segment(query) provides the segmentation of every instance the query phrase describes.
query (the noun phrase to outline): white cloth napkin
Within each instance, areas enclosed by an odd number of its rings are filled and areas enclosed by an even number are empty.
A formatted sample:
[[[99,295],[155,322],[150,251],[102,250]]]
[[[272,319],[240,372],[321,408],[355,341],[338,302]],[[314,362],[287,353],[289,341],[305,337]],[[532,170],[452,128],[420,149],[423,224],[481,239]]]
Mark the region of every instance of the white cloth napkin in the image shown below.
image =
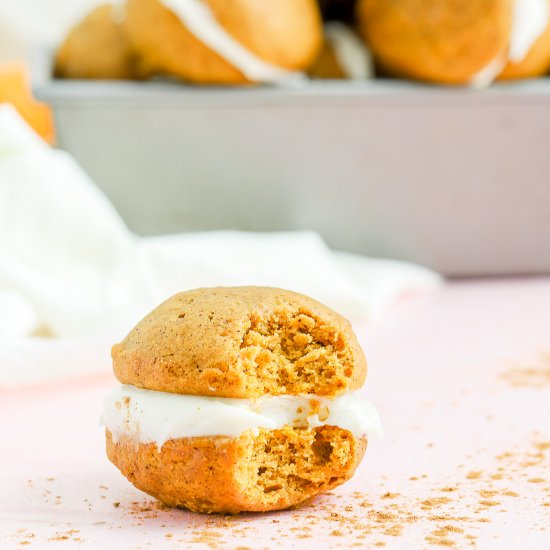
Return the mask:
[[[124,336],[144,314],[174,293],[195,287],[245,285],[264,285],[281,287],[308,294],[354,320],[371,319],[404,292],[438,285],[441,278],[429,270],[403,262],[370,259],[330,251],[319,236],[314,232],[252,233],[224,231],[141,238],[130,232],[112,205],[69,155],[49,147],[26,125],[10,105],[0,105],[0,386],[109,369],[109,349],[111,344]]]

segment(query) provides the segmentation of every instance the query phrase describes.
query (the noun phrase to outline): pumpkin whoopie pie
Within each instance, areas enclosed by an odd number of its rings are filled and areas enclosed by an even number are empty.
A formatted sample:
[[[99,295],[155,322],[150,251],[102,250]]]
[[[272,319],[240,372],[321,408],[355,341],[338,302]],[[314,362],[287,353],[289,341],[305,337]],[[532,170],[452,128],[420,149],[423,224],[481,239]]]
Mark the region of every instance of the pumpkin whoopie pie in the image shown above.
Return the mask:
[[[315,59],[322,44],[322,27],[319,9],[315,0],[127,0],[125,30],[135,50],[139,52],[147,66],[152,66],[161,74],[170,75],[190,82],[204,84],[240,84],[250,82],[278,82],[293,78],[297,72],[307,69]]]
[[[434,0],[358,0],[357,13],[359,27],[381,69],[390,74],[439,83],[469,85],[486,85],[498,78],[522,78],[538,76],[547,72],[550,66],[550,0]]]
[[[309,297],[281,289],[262,287],[223,287],[192,290],[175,295],[144,318],[112,352],[115,375],[122,384],[105,398],[103,416],[109,458],[134,485],[168,505],[203,512],[271,511],[299,505],[344,482],[352,476],[366,449],[367,435],[381,430],[375,409],[355,392],[364,383],[367,367],[363,353],[349,322],[333,311]]]

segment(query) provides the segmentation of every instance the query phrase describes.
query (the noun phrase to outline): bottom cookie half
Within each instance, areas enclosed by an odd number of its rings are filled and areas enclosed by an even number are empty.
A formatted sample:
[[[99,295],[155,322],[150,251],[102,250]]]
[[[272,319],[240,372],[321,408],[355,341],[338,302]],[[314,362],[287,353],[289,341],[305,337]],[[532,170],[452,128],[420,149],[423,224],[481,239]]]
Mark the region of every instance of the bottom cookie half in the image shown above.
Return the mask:
[[[315,496],[341,484],[352,476],[366,449],[366,438],[356,439],[352,433],[334,426],[324,426],[313,429],[295,428],[289,426],[276,430],[260,429],[258,433],[247,432],[237,438],[218,437],[200,437],[169,440],[158,450],[156,443],[142,443],[126,435],[115,439],[108,429],[106,433],[108,457],[135,486],[170,506],[187,508],[194,511],[212,513],[217,512],[236,513],[246,511],[262,511],[279,510],[303,504]]]

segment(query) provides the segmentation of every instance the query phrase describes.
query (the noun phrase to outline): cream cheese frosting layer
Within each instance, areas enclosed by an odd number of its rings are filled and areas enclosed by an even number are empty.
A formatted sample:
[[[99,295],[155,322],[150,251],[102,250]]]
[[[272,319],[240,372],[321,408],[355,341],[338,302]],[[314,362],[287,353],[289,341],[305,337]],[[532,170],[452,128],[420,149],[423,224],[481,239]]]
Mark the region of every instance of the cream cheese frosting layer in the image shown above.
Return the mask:
[[[130,436],[144,443],[154,442],[160,448],[167,440],[190,437],[223,436],[236,437],[248,430],[256,430],[260,428],[278,429],[288,425],[295,427],[313,428],[325,425],[333,425],[349,431],[358,437],[370,434],[381,436],[383,432],[379,417],[374,407],[354,392],[331,399],[311,395],[297,396],[268,396],[253,400],[176,394],[142,389],[127,384],[114,389],[105,397],[101,423],[110,430],[115,440],[123,435]]]
[[[235,67],[249,80],[255,82],[276,82],[302,77],[301,73],[286,70],[264,61],[251,52],[236,40],[218,23],[209,7],[201,0],[160,0],[162,4],[176,15],[190,32],[200,41]]]
[[[343,23],[333,21],[325,24],[325,33],[326,37],[333,48],[336,58],[346,77],[353,79],[366,79],[373,76],[373,64],[371,55],[364,43],[351,28]]]

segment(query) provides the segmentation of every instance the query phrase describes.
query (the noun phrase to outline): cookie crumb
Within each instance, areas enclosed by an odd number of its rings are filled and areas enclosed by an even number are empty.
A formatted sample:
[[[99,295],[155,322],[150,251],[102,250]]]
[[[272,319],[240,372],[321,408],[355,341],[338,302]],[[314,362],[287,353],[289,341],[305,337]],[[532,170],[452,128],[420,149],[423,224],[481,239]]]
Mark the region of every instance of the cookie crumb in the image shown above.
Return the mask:
[[[492,490],[481,490],[477,492],[481,495],[479,496],[481,496],[485,498],[490,498],[496,495],[499,492]]]
[[[434,507],[438,507],[447,503],[451,502],[451,499],[447,497],[436,497],[432,498],[426,499],[420,502],[421,506],[424,510]]]
[[[384,531],[384,534],[391,536],[401,536],[403,532],[403,526],[400,524],[396,524],[391,526]]]
[[[500,502],[492,500],[481,500],[479,503],[480,505],[488,507],[496,506],[500,504]]]

